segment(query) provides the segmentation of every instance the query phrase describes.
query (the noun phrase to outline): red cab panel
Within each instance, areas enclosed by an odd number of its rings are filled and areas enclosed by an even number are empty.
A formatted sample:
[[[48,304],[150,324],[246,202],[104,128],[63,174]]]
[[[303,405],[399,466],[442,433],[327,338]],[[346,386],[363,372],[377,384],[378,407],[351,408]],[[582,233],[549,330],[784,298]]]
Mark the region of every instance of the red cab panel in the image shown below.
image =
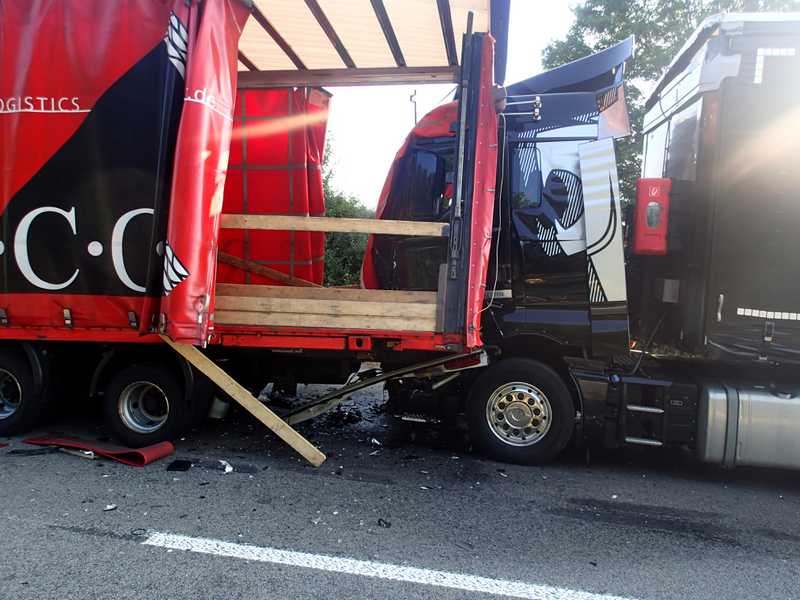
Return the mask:
[[[633,236],[633,253],[639,255],[666,255],[668,247],[667,241],[670,203],[671,180],[667,178],[642,178],[637,181],[637,199],[636,203]]]

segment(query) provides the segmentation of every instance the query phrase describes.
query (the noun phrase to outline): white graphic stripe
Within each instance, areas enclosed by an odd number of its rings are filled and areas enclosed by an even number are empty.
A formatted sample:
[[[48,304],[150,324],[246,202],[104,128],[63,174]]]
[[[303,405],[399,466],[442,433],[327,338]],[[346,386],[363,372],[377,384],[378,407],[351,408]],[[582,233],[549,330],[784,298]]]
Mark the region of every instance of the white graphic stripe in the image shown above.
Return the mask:
[[[598,594],[544,585],[469,575],[465,574],[338,557],[225,542],[217,540],[154,532],[142,544],[151,546],[253,561],[314,569],[323,571],[406,582],[509,597],[542,600],[626,600],[620,597],[604,594]]]
[[[170,22],[164,40],[167,50],[167,54],[170,61],[183,79],[185,76],[185,67],[187,55],[188,39],[188,31],[180,21],[175,13],[171,13]]]

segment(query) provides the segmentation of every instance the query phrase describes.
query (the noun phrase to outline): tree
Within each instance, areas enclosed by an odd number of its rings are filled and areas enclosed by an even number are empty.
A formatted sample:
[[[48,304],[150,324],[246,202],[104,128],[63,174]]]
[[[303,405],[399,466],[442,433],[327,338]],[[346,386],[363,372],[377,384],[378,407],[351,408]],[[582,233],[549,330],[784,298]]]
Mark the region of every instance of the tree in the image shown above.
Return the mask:
[[[358,284],[360,278],[361,264],[366,245],[367,236],[363,234],[343,233],[327,233],[325,247],[325,271],[324,280],[326,285],[330,286]],[[330,142],[326,147],[323,163],[323,187],[325,202],[325,215],[332,217],[365,218],[374,218],[374,212],[361,203],[357,198],[334,189],[331,179],[332,175]]]
[[[553,42],[543,50],[543,65],[550,69],[608,47],[632,35],[636,37],[636,55],[626,66],[626,93],[630,112],[633,135],[617,143],[618,167],[622,197],[630,201],[635,195],[635,182],[640,173],[642,142],[641,126],[644,113],[644,96],[642,89],[648,87],[661,76],[670,62],[703,19],[710,15],[721,12],[740,12],[800,10],[800,0],[585,0],[573,9],[575,21],[564,39]]]

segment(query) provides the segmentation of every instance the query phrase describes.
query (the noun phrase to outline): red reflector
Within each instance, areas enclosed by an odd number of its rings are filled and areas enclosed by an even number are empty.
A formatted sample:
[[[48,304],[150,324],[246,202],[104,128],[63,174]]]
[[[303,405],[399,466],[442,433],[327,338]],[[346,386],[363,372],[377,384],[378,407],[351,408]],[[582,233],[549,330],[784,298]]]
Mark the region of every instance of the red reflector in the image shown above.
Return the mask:
[[[669,178],[644,178],[637,180],[637,198],[635,210],[633,249],[634,254],[647,255],[667,255],[667,243],[671,182]]]

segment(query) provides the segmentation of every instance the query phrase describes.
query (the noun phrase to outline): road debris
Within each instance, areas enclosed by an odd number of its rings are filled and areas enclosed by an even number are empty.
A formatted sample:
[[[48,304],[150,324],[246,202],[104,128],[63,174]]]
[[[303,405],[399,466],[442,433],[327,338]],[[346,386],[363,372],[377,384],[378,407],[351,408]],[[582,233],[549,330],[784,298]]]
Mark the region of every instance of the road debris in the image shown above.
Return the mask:
[[[184,472],[189,470],[193,466],[192,461],[184,459],[176,459],[170,463],[167,467],[166,471],[171,471]]]
[[[380,517],[377,521],[378,526],[383,528],[387,528],[387,529],[391,527],[391,522],[388,521]]]
[[[57,448],[60,452],[89,460],[96,460],[98,457],[94,451],[88,450],[83,450],[68,448]]]
[[[118,508],[116,504],[108,504],[103,508],[103,512],[107,512],[114,511]]]
[[[38,448],[36,449],[13,449],[8,451],[6,455],[13,456],[35,456],[51,454],[59,452],[58,448]]]
[[[233,472],[234,470],[233,466],[227,461],[220,459],[219,458],[219,463],[223,466],[225,474]]]

